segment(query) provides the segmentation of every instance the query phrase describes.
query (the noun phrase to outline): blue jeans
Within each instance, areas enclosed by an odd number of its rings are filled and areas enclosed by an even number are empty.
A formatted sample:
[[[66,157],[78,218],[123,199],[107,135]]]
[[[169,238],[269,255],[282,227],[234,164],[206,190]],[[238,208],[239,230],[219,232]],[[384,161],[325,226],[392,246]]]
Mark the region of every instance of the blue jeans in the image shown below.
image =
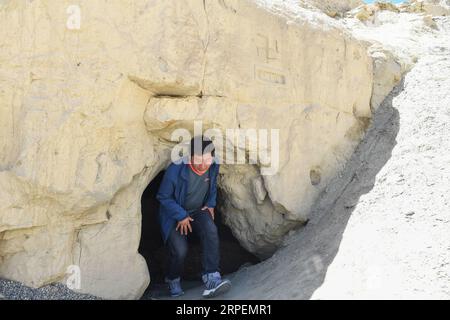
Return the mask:
[[[202,248],[202,274],[219,271],[219,262],[220,258],[219,247],[219,238],[217,228],[208,210],[197,210],[189,215],[195,220],[191,222],[192,232],[196,233],[200,240]],[[167,245],[169,253],[169,268],[167,276],[170,280],[180,277],[184,268],[184,262],[188,249],[187,235],[181,235],[180,230],[176,231],[176,226],[172,229],[167,241]]]

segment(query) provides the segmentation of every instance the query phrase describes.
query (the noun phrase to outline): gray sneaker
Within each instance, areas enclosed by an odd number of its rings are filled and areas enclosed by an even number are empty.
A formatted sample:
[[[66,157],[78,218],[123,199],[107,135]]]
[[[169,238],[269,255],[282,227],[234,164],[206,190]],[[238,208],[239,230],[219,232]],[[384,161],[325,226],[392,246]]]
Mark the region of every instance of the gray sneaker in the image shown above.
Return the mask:
[[[180,296],[184,294],[184,291],[182,290],[180,280],[181,280],[180,277],[171,280],[166,277],[165,280],[165,281],[168,285],[171,297],[176,297]]]
[[[215,297],[226,292],[227,291],[231,288],[231,282],[227,279],[222,279],[220,274],[219,272],[216,272],[212,273],[203,274],[202,279],[206,287],[202,295],[203,295],[204,298],[210,298]]]

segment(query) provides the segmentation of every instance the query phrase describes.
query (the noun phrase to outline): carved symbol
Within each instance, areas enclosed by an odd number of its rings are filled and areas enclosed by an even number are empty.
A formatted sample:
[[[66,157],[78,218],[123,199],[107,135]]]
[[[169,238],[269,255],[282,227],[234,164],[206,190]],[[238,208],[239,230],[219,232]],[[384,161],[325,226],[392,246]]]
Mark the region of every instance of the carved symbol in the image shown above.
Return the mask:
[[[276,61],[280,59],[280,52],[279,47],[278,40],[271,40],[268,36],[258,33],[256,41],[256,48],[257,58],[260,63],[254,65],[254,79],[267,83],[279,85],[286,85],[286,79],[285,72],[280,70],[280,61]]]
[[[285,85],[286,83],[286,78],[284,74],[278,71],[268,69],[264,67],[262,67],[255,65],[255,78],[264,82],[266,82],[276,84]]]
[[[258,39],[258,43],[256,47],[257,51],[257,55],[260,59],[266,63],[270,63],[270,62],[278,59],[279,53],[278,42],[279,41],[275,40],[271,43],[268,36],[257,34]]]

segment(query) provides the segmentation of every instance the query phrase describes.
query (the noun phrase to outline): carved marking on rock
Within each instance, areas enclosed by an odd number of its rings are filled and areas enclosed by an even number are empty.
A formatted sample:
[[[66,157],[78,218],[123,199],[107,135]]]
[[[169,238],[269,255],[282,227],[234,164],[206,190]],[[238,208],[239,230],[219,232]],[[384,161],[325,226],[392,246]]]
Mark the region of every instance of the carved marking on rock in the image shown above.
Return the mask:
[[[257,46],[256,44],[257,55],[262,62],[266,63],[270,63],[275,60],[279,59],[279,55],[278,40],[269,41],[271,40],[268,36],[260,34],[257,34]]]
[[[280,85],[285,85],[286,83],[286,77],[282,71],[271,68],[264,66],[255,65],[255,79],[266,83],[270,83]]]

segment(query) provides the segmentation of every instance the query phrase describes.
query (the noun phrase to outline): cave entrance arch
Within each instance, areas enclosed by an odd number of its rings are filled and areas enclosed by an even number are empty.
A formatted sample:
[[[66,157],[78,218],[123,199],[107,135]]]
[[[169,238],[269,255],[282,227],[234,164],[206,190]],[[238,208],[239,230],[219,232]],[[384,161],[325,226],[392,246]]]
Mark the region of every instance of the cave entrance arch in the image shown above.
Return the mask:
[[[144,191],[141,198],[141,207],[142,217],[141,236],[139,248],[139,252],[146,260],[151,278],[151,282],[144,295],[160,294],[165,287],[164,278],[166,268],[168,260],[167,251],[164,246],[159,225],[158,216],[159,203],[156,198],[156,194],[163,177],[165,171],[161,171],[154,179],[152,179]],[[242,265],[259,263],[259,259],[241,246],[239,242],[233,235],[229,227],[222,223],[222,213],[216,209],[215,220],[219,232],[221,261],[220,262],[221,273],[224,275],[237,271]],[[185,281],[199,281],[201,272],[201,248],[199,240],[196,237],[188,236],[189,248],[188,254],[186,258],[183,279]],[[218,191],[217,201],[218,205],[222,199]]]

